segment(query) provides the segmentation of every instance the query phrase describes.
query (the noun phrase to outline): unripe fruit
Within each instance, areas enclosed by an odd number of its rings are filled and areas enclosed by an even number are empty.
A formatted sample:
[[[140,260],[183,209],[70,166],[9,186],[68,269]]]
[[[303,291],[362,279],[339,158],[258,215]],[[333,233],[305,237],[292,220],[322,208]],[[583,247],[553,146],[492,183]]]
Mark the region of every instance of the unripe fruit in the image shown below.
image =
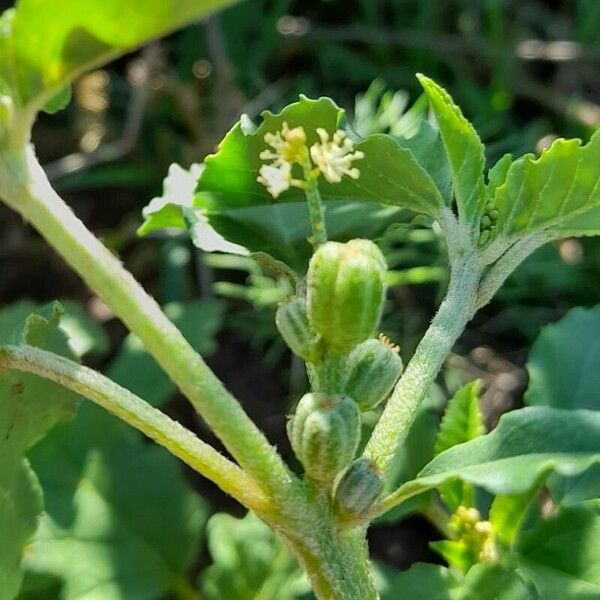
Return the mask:
[[[373,335],[379,324],[384,301],[386,265],[384,257],[376,245],[372,241],[356,239],[344,244],[336,242],[328,242],[320,246],[311,259],[307,275],[307,308],[309,321],[313,327],[325,340],[335,352],[344,353],[362,341]]]
[[[403,364],[398,352],[398,348],[394,346],[383,336],[378,339],[369,339],[356,346],[350,353],[347,360],[343,392],[353,398],[363,412],[371,410],[387,398],[402,372]]]
[[[292,447],[309,477],[320,482],[329,482],[352,461],[357,449],[360,437],[360,414],[354,401],[347,396],[329,395],[318,393],[310,393],[303,396],[299,403],[295,414],[289,423],[288,431]]]
[[[279,306],[276,313],[275,320],[278,330],[289,347],[293,352],[308,362],[313,362],[319,357],[318,336],[311,327],[309,323],[304,299],[297,297]]]
[[[358,514],[363,512],[369,508],[380,494],[383,488],[384,483],[376,466],[373,462],[365,458],[360,458],[351,465],[338,483],[335,494],[335,501],[340,512],[348,514]]]

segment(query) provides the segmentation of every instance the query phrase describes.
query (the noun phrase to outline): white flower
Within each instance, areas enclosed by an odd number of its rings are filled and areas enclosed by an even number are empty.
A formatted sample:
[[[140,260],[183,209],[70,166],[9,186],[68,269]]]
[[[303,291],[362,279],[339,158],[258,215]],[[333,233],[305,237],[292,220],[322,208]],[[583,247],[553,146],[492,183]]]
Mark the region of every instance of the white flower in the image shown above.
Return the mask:
[[[354,151],[354,144],[346,135],[343,131],[339,130],[334,133],[331,141],[328,132],[322,128],[318,128],[317,132],[322,142],[316,143],[310,148],[310,154],[314,163],[319,169],[329,183],[339,183],[344,175],[357,179],[360,174],[359,169],[351,166],[353,161],[364,158],[364,153],[360,151]]]
[[[268,149],[260,152],[260,159],[265,161],[272,160],[274,164],[279,164],[286,163],[291,164],[295,163],[302,164],[308,157],[306,145],[306,137],[304,129],[301,127],[290,129],[287,122],[283,122],[281,131],[274,133],[267,133],[264,137],[265,142],[273,148],[273,150]]]
[[[265,186],[273,198],[277,198],[280,194],[290,188],[292,182],[291,164],[286,162],[270,165],[263,165],[260,169],[257,181]]]

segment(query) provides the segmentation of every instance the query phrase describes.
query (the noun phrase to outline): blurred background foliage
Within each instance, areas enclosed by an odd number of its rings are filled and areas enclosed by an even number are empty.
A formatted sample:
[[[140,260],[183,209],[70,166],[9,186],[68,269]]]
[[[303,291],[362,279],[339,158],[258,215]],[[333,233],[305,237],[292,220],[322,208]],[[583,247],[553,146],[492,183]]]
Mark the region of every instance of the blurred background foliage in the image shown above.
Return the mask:
[[[290,292],[286,281],[273,281],[250,258],[200,254],[185,239],[162,234],[140,240],[136,236],[143,206],[159,192],[170,163],[200,163],[243,112],[255,119],[263,109],[278,110],[302,93],[312,97],[328,95],[347,111],[347,120],[361,135],[380,130],[408,136],[428,113],[414,74],[421,71],[445,86],[484,139],[490,166],[505,153],[539,152],[557,137],[587,137],[600,123],[600,1],[589,0],[249,0],[84,77],[75,84],[71,104],[56,116],[42,115],[34,130],[34,143],[53,183],[83,220],[169,310],[191,341],[208,355],[212,367],[287,457],[290,453],[284,433],[285,415],[306,386],[303,365],[292,359],[274,330],[274,307]],[[544,324],[557,320],[573,306],[591,306],[600,299],[600,239],[564,240],[539,250],[516,271],[493,302],[473,320],[450,359],[419,423],[436,422],[447,397],[466,381],[478,377],[484,380],[483,409],[490,427],[502,412],[521,404],[527,378],[524,367],[529,348]],[[79,340],[85,360],[151,400],[213,443],[217,442],[106,307],[93,296],[34,232],[0,205],[0,307],[25,299],[37,303],[56,298],[67,299],[72,328],[81,323]],[[401,348],[407,360],[440,300],[447,276],[444,246],[440,236],[417,221],[398,224],[379,241],[391,267],[389,299],[383,329]],[[436,560],[426,544],[437,535],[427,521],[416,517],[401,521],[398,515],[370,533],[374,555],[389,566],[405,568],[417,560]],[[203,572],[200,586],[206,598],[213,598],[221,580],[237,585],[227,574],[245,548],[235,535],[222,547],[216,532],[236,528],[222,515],[208,527],[206,547],[183,564],[195,574]],[[232,598],[253,598],[271,559],[281,561],[285,584],[271,580],[259,598],[299,597],[305,587],[271,535],[250,519],[238,527],[256,530],[264,550],[258,572],[251,567]],[[199,532],[209,511],[244,514],[212,485],[187,472],[186,479],[205,499],[190,530]],[[398,464],[399,480],[412,474],[427,458],[408,448]],[[43,579],[29,578],[26,598],[53,598]],[[104,438],[96,450],[109,462],[111,454]],[[60,431],[49,442],[50,453],[65,432]],[[220,564],[204,572],[212,557]],[[90,421],[86,411],[77,420]]]

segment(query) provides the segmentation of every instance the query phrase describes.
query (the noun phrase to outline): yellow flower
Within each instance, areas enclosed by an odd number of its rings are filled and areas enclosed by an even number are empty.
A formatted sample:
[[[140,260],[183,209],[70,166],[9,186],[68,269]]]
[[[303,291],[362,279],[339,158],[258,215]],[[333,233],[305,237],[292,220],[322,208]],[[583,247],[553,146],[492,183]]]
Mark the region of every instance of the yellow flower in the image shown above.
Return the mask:
[[[364,158],[364,153],[360,151],[354,151],[354,144],[346,135],[343,131],[339,130],[334,133],[330,141],[328,131],[318,127],[317,132],[320,138],[320,143],[315,143],[310,149],[310,154],[313,161],[329,183],[339,183],[344,175],[346,175],[354,179],[358,179],[360,172],[358,168],[351,166],[353,161]]]

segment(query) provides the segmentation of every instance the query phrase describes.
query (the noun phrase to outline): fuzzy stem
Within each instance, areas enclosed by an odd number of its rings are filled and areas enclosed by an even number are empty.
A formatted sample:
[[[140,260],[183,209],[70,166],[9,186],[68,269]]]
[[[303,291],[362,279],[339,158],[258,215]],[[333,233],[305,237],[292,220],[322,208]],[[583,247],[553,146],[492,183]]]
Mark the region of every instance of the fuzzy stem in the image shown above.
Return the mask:
[[[477,300],[474,310],[477,310],[488,304],[497,291],[512,272],[520,265],[523,260],[540,247],[553,239],[552,233],[542,231],[525,237],[513,244],[489,269],[482,279],[477,295]]]
[[[373,581],[364,530],[354,531],[342,533],[338,532],[331,532],[328,527],[323,527],[332,536],[325,540],[321,534],[320,545],[316,554],[311,547],[306,544],[289,544],[309,578],[313,590],[318,600],[377,600],[379,597]]]
[[[457,339],[464,329],[472,313],[480,272],[474,251],[468,252],[464,251],[453,266],[447,294],[431,324],[418,346],[404,373],[393,392],[374,430],[365,450],[365,455],[376,463],[382,472],[386,473],[397,449],[406,439],[421,403]]]
[[[270,502],[260,487],[236,465],[182,426],[126,389],[99,373],[68,359],[50,352],[26,345],[18,346],[0,346],[0,369],[10,369],[33,374],[56,383],[89,399],[152,439],[201,474],[210,479],[243,504],[263,514]]]
[[[310,175],[310,169],[305,169],[305,177],[306,181],[305,194],[307,202],[312,232],[312,237],[311,241],[315,250],[322,244],[327,241],[327,236],[325,222],[325,213],[318,186],[317,179]]]
[[[333,511],[328,490],[315,488],[312,484],[307,484],[306,490],[307,496],[294,513],[287,515],[282,534],[294,554],[309,577],[314,593],[319,600],[375,600],[379,597],[374,585],[366,538],[366,527],[362,526],[351,529],[345,528],[339,521]]]
[[[71,266],[142,342],[222,441],[230,453],[248,473],[275,491],[292,478],[279,455],[229,392],[158,306],[120,262],[82,223],[52,188],[30,147],[26,156],[13,153],[0,155],[0,192],[6,203],[34,226],[50,244]]]

